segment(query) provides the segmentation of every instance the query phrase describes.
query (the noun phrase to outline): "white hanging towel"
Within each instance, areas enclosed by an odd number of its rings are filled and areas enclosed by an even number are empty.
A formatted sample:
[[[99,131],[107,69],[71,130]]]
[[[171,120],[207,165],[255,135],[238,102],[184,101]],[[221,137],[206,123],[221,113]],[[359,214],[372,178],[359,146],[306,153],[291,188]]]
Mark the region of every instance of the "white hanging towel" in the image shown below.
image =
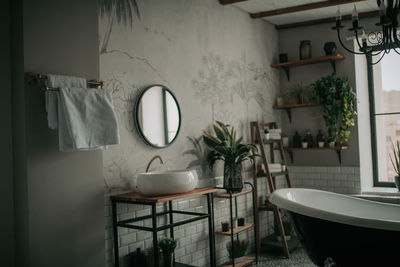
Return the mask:
[[[85,78],[69,76],[62,75],[48,74],[47,77],[47,86],[52,87],[60,88],[61,87],[71,87],[86,88],[86,80]],[[53,130],[58,128],[58,92],[54,91],[45,91],[45,103],[48,121],[48,127]]]
[[[59,133],[60,151],[94,150],[105,150],[108,145],[120,144],[119,130],[113,106],[111,94],[102,90],[78,88],[61,87],[59,92],[58,105]]]

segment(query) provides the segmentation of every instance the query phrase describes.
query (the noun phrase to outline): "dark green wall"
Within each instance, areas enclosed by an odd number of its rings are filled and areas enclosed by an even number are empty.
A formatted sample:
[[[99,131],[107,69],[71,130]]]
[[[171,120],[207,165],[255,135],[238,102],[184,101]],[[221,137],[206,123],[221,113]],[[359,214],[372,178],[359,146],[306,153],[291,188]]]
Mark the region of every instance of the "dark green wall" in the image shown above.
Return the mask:
[[[11,97],[12,88],[11,77],[11,2],[7,0],[3,4],[0,13],[0,31],[2,38],[0,45],[0,78],[1,84],[0,91],[1,95],[0,100],[0,121],[3,126],[0,132],[0,145],[2,152],[0,158],[2,172],[0,182],[0,201],[1,205],[0,236],[0,266],[12,266],[14,263],[14,231],[13,192],[12,157],[12,129],[11,124],[12,120]]]
[[[98,0],[83,1],[73,0],[42,0],[34,1],[22,0],[22,5],[15,8],[16,17],[13,27],[14,50],[13,93],[13,134],[15,193],[16,266],[42,267],[51,266],[104,266],[104,209],[102,165],[102,151],[65,153],[58,152],[58,133],[48,129],[44,103],[44,94],[39,87],[24,84],[24,72],[31,71],[42,73],[51,73],[80,76],[88,78],[99,78],[98,27]]]

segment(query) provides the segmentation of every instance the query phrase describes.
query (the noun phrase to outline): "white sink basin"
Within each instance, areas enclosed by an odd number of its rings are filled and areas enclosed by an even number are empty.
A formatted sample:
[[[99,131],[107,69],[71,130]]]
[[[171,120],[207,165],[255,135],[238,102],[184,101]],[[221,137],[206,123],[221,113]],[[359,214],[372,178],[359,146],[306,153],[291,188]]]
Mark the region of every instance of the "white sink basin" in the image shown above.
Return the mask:
[[[138,174],[137,179],[137,188],[143,195],[148,196],[166,195],[170,194],[181,193],[186,192],[192,190],[196,187],[198,183],[198,178],[196,170],[172,170],[170,171],[159,171],[143,173]]]

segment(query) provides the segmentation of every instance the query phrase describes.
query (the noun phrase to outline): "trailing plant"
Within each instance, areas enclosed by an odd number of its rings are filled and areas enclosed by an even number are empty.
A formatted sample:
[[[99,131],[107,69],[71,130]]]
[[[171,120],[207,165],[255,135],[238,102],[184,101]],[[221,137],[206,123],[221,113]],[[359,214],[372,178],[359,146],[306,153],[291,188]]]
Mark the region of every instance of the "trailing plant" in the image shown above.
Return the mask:
[[[333,74],[322,78],[314,83],[313,86],[315,92],[322,107],[322,111],[325,124],[328,129],[329,142],[334,142],[340,144],[347,142],[351,133],[349,127],[354,125],[356,115],[357,115],[355,104],[356,104],[356,96],[348,82],[347,78],[339,77],[335,73]]]
[[[175,249],[177,244],[175,239],[169,238],[162,238],[158,243],[159,248],[161,249],[163,253],[173,253]]]
[[[238,165],[247,160],[254,161],[254,159],[257,155],[258,150],[256,146],[251,144],[242,144],[243,137],[236,139],[236,132],[234,127],[230,126],[216,120],[216,124],[213,127],[215,134],[215,136],[207,132],[203,131],[203,139],[205,143],[211,150],[208,155],[207,159],[211,168],[212,168],[217,160],[222,160],[226,163],[232,165]]]
[[[243,241],[239,240],[234,240],[233,243],[234,253],[232,256],[232,242],[230,242],[227,244],[227,248],[230,259],[238,258],[246,255],[247,250],[248,246],[248,241],[244,240]]]
[[[393,168],[397,175],[400,176],[400,162],[399,164],[400,156],[400,145],[398,140],[396,143],[396,148],[392,141],[393,155],[394,156],[392,158],[392,155],[389,155],[390,157],[391,162],[393,166]],[[396,149],[397,146],[397,151]]]

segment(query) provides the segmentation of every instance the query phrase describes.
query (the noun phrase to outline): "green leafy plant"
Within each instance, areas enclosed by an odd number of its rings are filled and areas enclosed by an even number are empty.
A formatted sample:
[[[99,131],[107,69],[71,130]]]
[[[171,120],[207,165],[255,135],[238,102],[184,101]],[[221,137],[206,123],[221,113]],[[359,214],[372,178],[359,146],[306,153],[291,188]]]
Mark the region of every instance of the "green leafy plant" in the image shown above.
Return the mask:
[[[312,85],[320,103],[322,106],[322,111],[325,124],[328,129],[329,142],[334,142],[340,144],[347,142],[351,133],[349,127],[354,125],[356,114],[357,116],[356,107],[356,96],[348,82],[347,78],[339,77],[334,73],[334,74],[324,77],[317,81]]]
[[[248,160],[254,161],[254,159],[257,155],[257,146],[250,144],[242,144],[243,137],[236,139],[236,132],[234,128],[221,122],[217,121],[213,128],[215,133],[215,137],[211,134],[204,131],[203,134],[203,138],[204,142],[211,150],[207,157],[207,159],[211,168],[217,160],[222,160],[228,164],[237,165],[241,164],[243,161]]]
[[[227,244],[227,248],[230,259],[238,258],[246,255],[247,250],[248,246],[248,241],[244,240],[243,241],[239,240],[234,240],[233,243],[234,253],[232,256],[232,242],[230,242]]]
[[[400,145],[398,140],[396,143],[396,148],[392,141],[393,155],[394,156],[392,158],[392,155],[389,155],[390,157],[391,162],[393,166],[393,168],[397,175],[400,176],[400,162],[399,164],[400,156]],[[397,151],[396,149],[397,146]]]
[[[173,253],[175,249],[177,244],[175,239],[169,238],[162,238],[158,243],[159,248],[161,249],[163,253]]]
[[[302,104],[304,101],[304,96],[306,91],[305,87],[301,84],[297,84],[289,89],[289,93],[291,97],[295,99],[297,104]]]

